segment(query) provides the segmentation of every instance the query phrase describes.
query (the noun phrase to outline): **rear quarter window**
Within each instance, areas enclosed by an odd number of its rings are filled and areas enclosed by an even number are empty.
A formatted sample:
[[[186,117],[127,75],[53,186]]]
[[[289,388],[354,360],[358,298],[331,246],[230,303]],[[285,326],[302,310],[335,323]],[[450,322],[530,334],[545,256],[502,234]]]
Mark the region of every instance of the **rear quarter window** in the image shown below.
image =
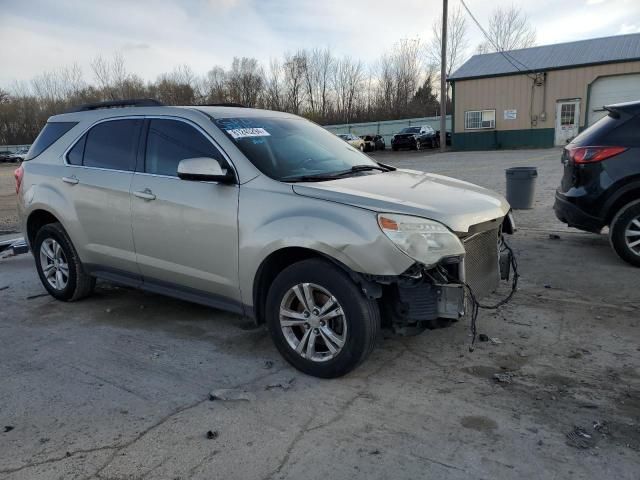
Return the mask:
[[[623,114],[620,117],[609,114],[601,119],[578,135],[571,143],[578,146],[615,145],[631,147],[636,147],[640,146],[640,116],[631,117]]]
[[[617,145],[631,147],[640,147],[640,116],[635,116],[621,123],[613,128],[605,138],[607,143],[604,144],[608,145]]]
[[[52,145],[78,123],[76,122],[48,122],[44,127],[33,143],[26,156],[25,161],[31,160],[39,155]]]

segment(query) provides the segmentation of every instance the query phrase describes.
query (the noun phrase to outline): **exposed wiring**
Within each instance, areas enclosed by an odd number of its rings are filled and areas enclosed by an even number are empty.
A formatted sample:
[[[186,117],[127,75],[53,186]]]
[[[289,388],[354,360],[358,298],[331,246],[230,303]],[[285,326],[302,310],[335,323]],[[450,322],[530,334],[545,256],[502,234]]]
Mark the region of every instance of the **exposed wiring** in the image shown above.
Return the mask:
[[[469,348],[470,352],[474,351],[477,334],[477,320],[480,309],[495,310],[503,306],[509,302],[517,291],[519,275],[517,261],[514,252],[502,236],[500,247],[500,252],[508,251],[510,254],[510,264],[513,271],[513,278],[510,292],[506,297],[494,304],[490,305],[480,303],[477,299],[470,285],[452,277],[444,268],[440,270],[449,281],[462,285],[467,292],[471,303],[471,310],[470,327],[472,338]]]

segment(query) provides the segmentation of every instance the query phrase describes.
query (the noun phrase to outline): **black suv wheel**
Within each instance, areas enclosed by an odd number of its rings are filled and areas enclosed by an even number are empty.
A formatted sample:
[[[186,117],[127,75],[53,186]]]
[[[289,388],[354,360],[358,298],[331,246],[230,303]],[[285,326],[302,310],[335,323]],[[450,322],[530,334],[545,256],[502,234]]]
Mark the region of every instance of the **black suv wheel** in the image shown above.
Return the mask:
[[[610,229],[610,241],[615,251],[622,259],[635,266],[640,267],[640,199],[627,205],[620,210],[611,222]]]
[[[295,263],[280,273],[269,290],[266,307],[266,320],[271,335],[276,346],[285,359],[297,369],[307,374],[324,378],[334,378],[346,374],[362,362],[373,350],[380,323],[379,310],[375,301],[365,297],[361,290],[344,271],[326,261],[319,259],[310,259]]]
[[[43,285],[50,295],[59,300],[68,301],[74,301],[86,297],[93,291],[95,284],[95,279],[84,272],[81,262],[66,232],[60,223],[52,223],[44,226],[36,233],[33,249],[38,274]]]

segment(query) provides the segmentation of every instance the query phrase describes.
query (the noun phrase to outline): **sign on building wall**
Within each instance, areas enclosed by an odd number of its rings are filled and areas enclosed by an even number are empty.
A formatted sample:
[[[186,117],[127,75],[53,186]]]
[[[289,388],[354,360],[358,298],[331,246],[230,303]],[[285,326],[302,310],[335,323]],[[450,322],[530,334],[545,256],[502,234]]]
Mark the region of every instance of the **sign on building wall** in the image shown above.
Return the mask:
[[[506,109],[508,110],[504,110],[504,120],[516,120],[517,116],[517,110],[515,109]]]

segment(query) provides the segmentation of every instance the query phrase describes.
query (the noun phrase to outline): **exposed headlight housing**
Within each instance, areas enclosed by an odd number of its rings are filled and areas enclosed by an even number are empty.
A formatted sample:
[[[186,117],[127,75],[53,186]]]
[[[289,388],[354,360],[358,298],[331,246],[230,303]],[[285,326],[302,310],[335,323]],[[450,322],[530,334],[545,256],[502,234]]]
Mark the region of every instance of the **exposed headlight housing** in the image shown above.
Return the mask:
[[[465,255],[465,249],[459,238],[444,225],[435,221],[420,217],[405,215],[384,213],[378,215],[378,223],[383,233],[402,251],[410,257],[428,267],[435,265],[446,257]]]

